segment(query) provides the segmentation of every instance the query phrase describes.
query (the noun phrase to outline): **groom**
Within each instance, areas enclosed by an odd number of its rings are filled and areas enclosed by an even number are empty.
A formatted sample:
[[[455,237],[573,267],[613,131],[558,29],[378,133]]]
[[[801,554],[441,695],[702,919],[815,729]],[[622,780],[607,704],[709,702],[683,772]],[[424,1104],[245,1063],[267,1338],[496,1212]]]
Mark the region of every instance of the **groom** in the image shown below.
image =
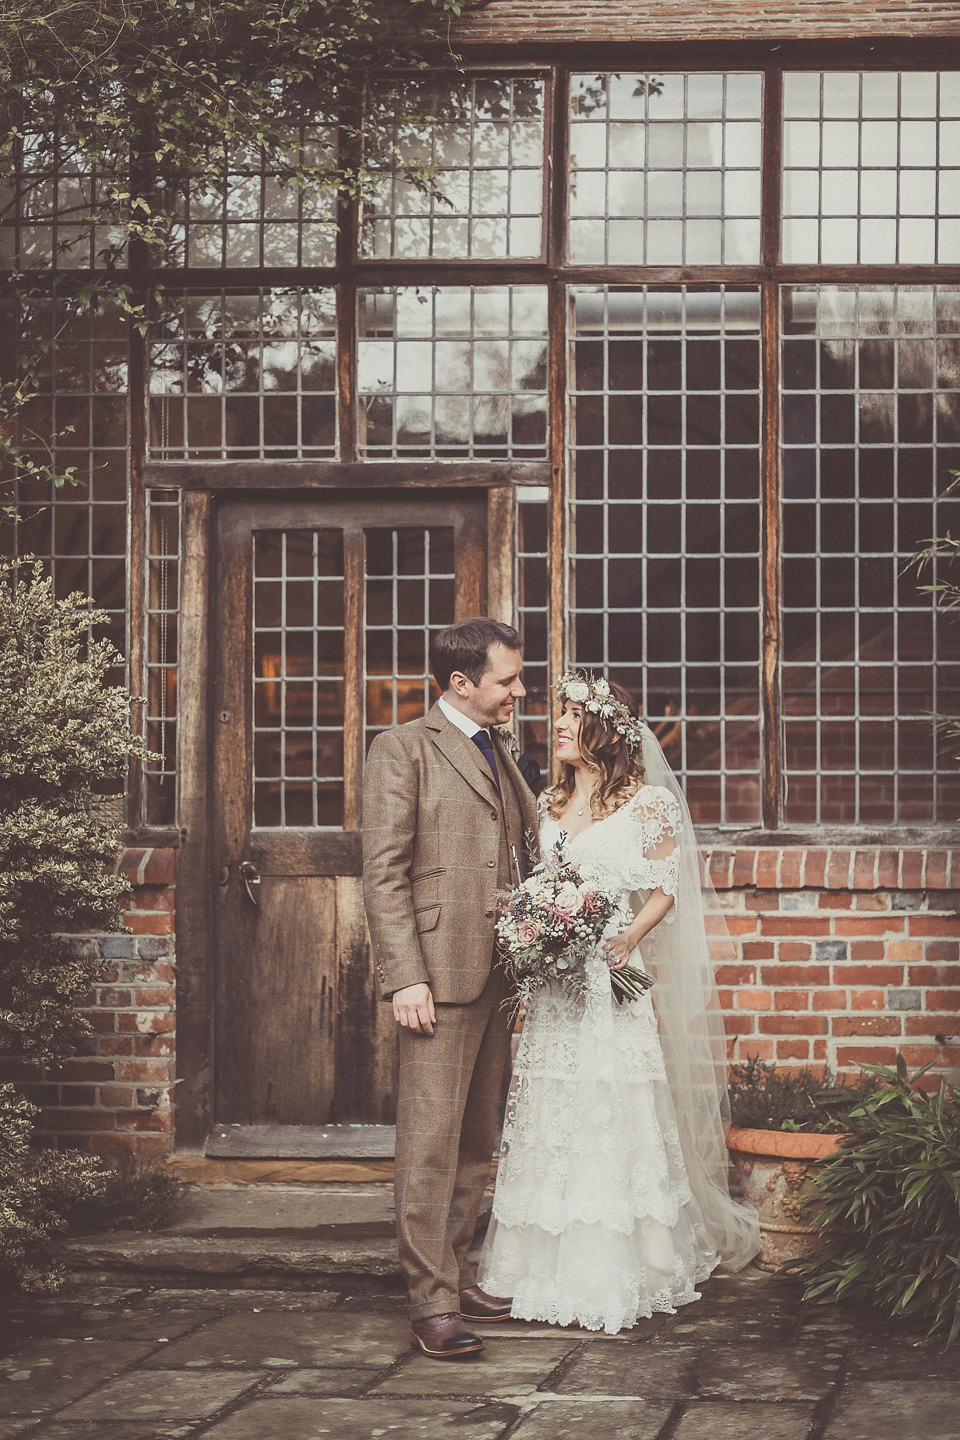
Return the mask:
[[[510,1300],[484,1295],[466,1261],[488,1177],[509,1043],[506,978],[494,958],[493,892],[516,882],[527,831],[537,832],[535,800],[497,728],[509,722],[517,700],[523,697],[521,639],[514,628],[486,617],[458,622],[433,637],[430,664],[442,696],[425,717],[376,736],[365,765],[363,798],[364,898],[382,997],[391,1000],[399,1031],[399,1079],[395,1179],[396,1214],[400,1259],[409,1290],[412,1338],[430,1358],[457,1358],[483,1349],[483,1342],[464,1325],[509,1317]]]

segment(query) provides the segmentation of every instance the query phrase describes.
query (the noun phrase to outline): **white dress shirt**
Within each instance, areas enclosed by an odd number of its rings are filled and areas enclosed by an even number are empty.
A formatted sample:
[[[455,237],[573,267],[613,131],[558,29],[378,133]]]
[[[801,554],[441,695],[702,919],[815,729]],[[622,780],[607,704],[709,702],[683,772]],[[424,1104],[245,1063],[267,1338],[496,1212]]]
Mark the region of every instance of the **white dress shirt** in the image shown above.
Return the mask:
[[[448,720],[472,740],[475,735],[486,728],[479,725],[440,696],[437,703],[441,711]]]

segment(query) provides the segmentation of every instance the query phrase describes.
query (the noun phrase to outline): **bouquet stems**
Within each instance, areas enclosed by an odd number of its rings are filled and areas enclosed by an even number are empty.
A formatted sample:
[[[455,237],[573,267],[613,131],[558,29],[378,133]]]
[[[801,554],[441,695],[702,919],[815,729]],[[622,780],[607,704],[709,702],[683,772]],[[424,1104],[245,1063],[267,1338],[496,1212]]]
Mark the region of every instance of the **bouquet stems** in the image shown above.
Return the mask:
[[[611,970],[610,975],[614,996],[618,1004],[622,1004],[626,1000],[635,1000],[640,998],[653,983],[652,978],[643,971],[629,965],[621,969]]]

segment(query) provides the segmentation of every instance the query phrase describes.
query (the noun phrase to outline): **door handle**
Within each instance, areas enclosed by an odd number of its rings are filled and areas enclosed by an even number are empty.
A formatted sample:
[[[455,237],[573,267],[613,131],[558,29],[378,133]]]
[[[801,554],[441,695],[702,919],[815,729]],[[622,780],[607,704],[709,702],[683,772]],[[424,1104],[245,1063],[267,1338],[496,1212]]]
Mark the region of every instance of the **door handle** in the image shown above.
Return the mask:
[[[259,907],[260,899],[255,887],[259,887],[261,883],[261,876],[259,870],[250,860],[241,862],[239,866],[239,873],[243,881],[247,896],[254,906]]]

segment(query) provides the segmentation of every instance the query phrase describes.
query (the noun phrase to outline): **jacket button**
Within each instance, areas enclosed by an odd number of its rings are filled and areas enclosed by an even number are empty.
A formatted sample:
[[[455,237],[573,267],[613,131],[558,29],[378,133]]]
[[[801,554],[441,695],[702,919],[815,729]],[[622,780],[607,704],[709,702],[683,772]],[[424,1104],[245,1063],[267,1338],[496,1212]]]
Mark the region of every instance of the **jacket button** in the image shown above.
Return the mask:
[[[488,868],[495,868],[497,862],[491,859],[486,862]]]
[[[491,814],[491,818],[495,821],[497,821],[499,817],[496,811],[492,809]]]
[[[489,918],[493,916],[494,912],[492,908],[489,908],[484,911],[486,917]]]

